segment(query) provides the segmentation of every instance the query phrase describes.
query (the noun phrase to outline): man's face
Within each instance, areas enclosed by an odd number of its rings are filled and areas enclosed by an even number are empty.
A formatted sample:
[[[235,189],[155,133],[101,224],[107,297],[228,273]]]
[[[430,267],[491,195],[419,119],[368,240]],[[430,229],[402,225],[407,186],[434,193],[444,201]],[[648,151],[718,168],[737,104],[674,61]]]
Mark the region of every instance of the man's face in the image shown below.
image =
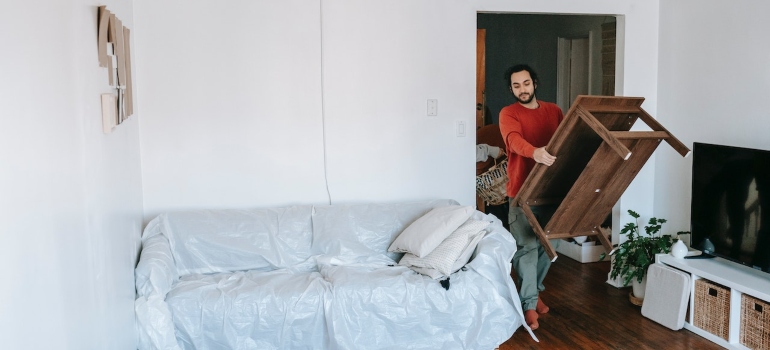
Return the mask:
[[[525,71],[516,72],[511,75],[511,84],[510,88],[515,97],[520,103],[525,104],[530,103],[535,96],[535,92],[536,84],[532,80],[530,75],[528,71],[524,70]]]

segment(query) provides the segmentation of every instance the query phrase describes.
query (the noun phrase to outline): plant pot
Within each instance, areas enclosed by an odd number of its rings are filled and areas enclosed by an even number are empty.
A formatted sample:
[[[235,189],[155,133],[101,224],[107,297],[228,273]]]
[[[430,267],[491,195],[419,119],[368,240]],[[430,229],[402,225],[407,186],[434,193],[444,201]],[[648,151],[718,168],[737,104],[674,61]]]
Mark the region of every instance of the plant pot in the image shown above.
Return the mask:
[[[645,272],[644,278],[643,276],[642,282],[638,282],[636,278],[635,277],[632,281],[632,288],[633,294],[636,298],[643,299],[644,299],[647,279],[647,276]]]

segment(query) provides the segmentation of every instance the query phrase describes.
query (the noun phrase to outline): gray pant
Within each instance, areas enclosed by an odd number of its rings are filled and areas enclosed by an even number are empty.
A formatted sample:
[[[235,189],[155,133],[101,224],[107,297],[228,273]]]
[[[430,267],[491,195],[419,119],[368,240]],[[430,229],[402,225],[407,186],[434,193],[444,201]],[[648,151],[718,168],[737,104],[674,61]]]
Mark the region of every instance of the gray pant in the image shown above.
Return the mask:
[[[517,274],[520,287],[519,295],[522,303],[523,310],[530,310],[536,308],[539,292],[544,290],[543,281],[551,264],[551,261],[535,234],[521,207],[510,204],[508,220],[510,231],[517,243],[517,251],[512,259],[513,267]],[[557,206],[539,206],[531,208],[541,227],[545,226],[555,210]],[[555,248],[559,240],[551,240],[551,243]]]

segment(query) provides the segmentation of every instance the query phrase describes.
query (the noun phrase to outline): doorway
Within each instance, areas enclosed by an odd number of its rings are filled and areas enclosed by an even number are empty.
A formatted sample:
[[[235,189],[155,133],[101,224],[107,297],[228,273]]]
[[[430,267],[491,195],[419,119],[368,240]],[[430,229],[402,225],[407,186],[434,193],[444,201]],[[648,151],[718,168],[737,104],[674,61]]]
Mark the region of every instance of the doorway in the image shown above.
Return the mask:
[[[477,67],[477,74],[483,74],[483,88],[477,92],[478,102],[483,102],[484,112],[483,125],[497,123],[499,110],[515,101],[506,84],[503,75],[508,66],[518,63],[527,63],[537,71],[540,80],[537,91],[537,99],[556,103],[559,80],[559,56],[560,38],[569,39],[587,39],[588,61],[578,69],[571,70],[569,74],[582,74],[588,77],[588,95],[615,95],[616,26],[617,20],[616,16],[594,15],[520,14],[508,13],[478,13],[477,18],[477,29],[484,30],[483,39],[483,68]]]
[[[590,68],[591,56],[589,37],[570,38],[558,37],[557,60],[557,95],[556,104],[565,112],[568,110],[572,103],[578,95],[588,95],[592,79],[593,72]]]
[[[505,81],[504,73],[507,68],[518,63],[527,63],[540,75],[536,93],[539,100],[557,103],[565,113],[578,94],[599,95],[614,95],[617,90],[615,85],[616,33],[617,18],[613,16],[595,15],[520,14],[508,13],[478,13],[477,21],[477,129],[490,124],[497,124],[500,110],[515,101]],[[476,200],[480,211],[491,212]],[[503,222],[507,222],[507,209],[502,217],[498,216]]]

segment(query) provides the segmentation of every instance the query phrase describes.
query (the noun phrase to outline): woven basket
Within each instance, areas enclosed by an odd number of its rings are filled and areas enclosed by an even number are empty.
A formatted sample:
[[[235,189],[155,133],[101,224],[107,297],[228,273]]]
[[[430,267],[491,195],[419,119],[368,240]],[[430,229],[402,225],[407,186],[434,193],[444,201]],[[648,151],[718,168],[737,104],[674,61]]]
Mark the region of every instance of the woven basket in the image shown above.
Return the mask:
[[[694,318],[694,326],[724,339],[728,341],[729,331],[730,295],[730,289],[704,279],[699,279],[695,281]]]
[[[643,306],[643,299],[635,297],[633,294],[633,291],[629,292],[629,299],[632,304],[638,306]]]
[[[745,346],[752,349],[770,349],[770,303],[763,301],[747,295],[743,293],[741,303],[741,312],[740,343]]]
[[[488,170],[476,177],[476,185],[477,195],[489,205],[499,205],[505,203],[507,199],[506,186],[508,181],[507,170],[508,160],[506,159],[498,163],[497,163]]]

